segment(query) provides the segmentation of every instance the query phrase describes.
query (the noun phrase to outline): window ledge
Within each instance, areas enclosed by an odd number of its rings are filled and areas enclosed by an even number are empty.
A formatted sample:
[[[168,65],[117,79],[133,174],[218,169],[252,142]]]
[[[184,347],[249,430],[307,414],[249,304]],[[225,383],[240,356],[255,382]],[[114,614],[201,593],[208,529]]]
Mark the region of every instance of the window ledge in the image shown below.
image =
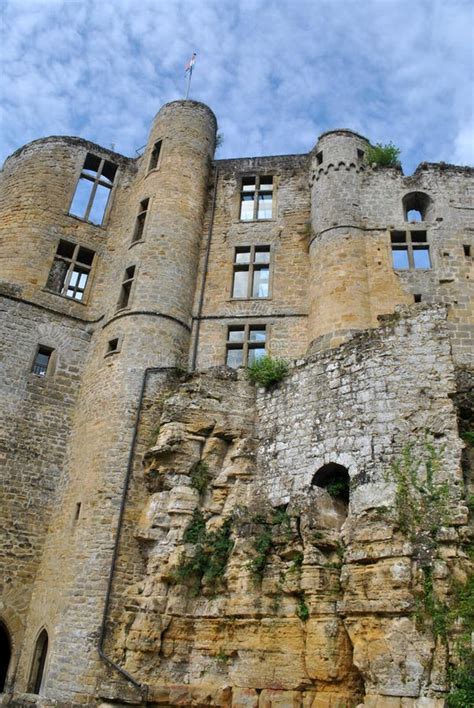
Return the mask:
[[[129,248],[129,250],[136,245],[145,243],[145,239],[139,239],[135,241],[134,241],[131,243],[130,244],[128,248]]]
[[[154,173],[159,172],[161,168],[160,164],[159,166],[152,169],[147,172],[145,176],[145,179],[150,175]]]
[[[46,293],[55,295],[55,296],[59,297],[68,302],[70,302],[81,305],[82,306],[87,306],[87,299],[85,300],[78,300],[74,298],[69,297],[60,293],[56,291],[51,290],[47,288],[41,288],[42,292],[46,292]]]
[[[118,349],[113,351],[107,352],[104,355],[104,359],[111,357],[120,353],[120,349]]]
[[[97,224],[91,221],[85,219],[76,215],[72,214],[69,212],[65,212],[66,216],[67,216],[73,219],[82,223],[90,225],[96,228],[99,228],[105,231],[106,229],[106,224],[102,223],[103,224]]]
[[[236,223],[243,224],[248,224],[267,223],[276,222],[276,218],[273,218],[269,219],[252,219],[246,220],[238,219]]]
[[[247,302],[251,302],[251,303],[264,301],[265,302],[271,301],[272,297],[270,296],[268,297],[264,297],[244,298],[232,297],[227,299],[226,301],[229,302],[240,302],[238,303]]]

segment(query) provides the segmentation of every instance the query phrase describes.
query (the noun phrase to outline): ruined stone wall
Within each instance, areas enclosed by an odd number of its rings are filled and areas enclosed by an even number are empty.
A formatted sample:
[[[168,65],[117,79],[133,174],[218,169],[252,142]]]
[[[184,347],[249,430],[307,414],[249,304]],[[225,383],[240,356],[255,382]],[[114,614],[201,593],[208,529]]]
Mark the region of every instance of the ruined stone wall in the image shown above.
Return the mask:
[[[447,687],[446,671],[455,654],[455,635],[445,643],[436,637],[429,614],[420,616],[424,577],[432,577],[436,597],[451,603],[455,580],[463,583],[471,566],[464,549],[469,537],[456,414],[452,401],[455,381],[444,308],[422,307],[401,312],[378,329],[363,334],[337,349],[297,362],[286,379],[271,391],[253,389],[243,375],[220,369],[161,383],[154,406],[143,410],[140,450],[151,438],[152,444],[143,457],[143,472],[135,465],[121,542],[123,551],[116,572],[107,643],[108,654],[142,686],[134,688],[114,671],[101,684],[97,693],[104,699],[156,705],[285,706],[389,705],[416,706],[421,696],[428,706],[441,706]],[[396,500],[394,471],[409,449],[421,481],[428,453],[435,455],[435,485],[446,485],[450,498],[427,543],[424,525],[411,537],[402,525]],[[345,466],[350,476],[350,505],[312,482],[316,472],[329,462]],[[132,569],[128,555],[141,557]]]

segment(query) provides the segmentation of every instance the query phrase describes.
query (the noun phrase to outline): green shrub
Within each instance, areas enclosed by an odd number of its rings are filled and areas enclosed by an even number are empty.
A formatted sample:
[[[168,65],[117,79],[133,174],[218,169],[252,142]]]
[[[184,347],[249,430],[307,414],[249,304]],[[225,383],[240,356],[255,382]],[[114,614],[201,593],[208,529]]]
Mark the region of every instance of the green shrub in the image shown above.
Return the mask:
[[[273,544],[272,539],[272,534],[270,529],[263,527],[256,537],[254,543],[254,548],[256,552],[256,556],[249,562],[249,567],[251,572],[255,579],[261,580],[263,576]]]
[[[233,547],[233,542],[231,538],[231,532],[232,518],[227,519],[221,527],[215,531],[209,532],[206,528],[204,518],[200,510],[195,509],[191,520],[184,533],[183,540],[195,546],[191,557],[181,556],[179,564],[175,574],[175,582],[181,582],[192,580],[192,587],[194,594],[198,594],[203,580],[208,581],[213,581],[213,588],[216,593],[222,584],[229,557]]]
[[[209,469],[207,464],[201,460],[196,463],[193,468],[191,472],[191,486],[199,492],[199,494],[203,494],[206,490],[210,479]]]
[[[310,615],[308,606],[306,605],[304,593],[299,598],[296,610],[296,614],[301,621],[306,622],[309,618]]]
[[[365,154],[365,159],[367,164],[371,165],[375,164],[379,166],[395,166],[399,163],[400,149],[398,148],[390,142],[391,143],[385,144],[378,143],[373,146],[369,146]]]
[[[288,374],[288,363],[285,359],[275,358],[265,355],[254,360],[247,370],[248,376],[252,383],[256,383],[266,388],[270,387],[283,379]]]

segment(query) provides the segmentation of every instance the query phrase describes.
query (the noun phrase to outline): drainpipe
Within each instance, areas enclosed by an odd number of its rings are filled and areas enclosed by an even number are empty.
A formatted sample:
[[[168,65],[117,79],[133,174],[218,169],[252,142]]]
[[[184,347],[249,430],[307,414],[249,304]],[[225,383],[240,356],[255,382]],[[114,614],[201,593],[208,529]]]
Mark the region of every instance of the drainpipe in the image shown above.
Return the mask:
[[[193,318],[196,324],[195,334],[193,346],[191,365],[191,371],[195,371],[199,338],[200,324],[204,298],[205,286],[207,278],[211,241],[212,237],[216,200],[218,176],[218,169],[216,166],[215,174],[210,219],[208,231],[202,281],[199,301],[197,314],[195,318]]]
[[[111,595],[116,563],[118,555],[121,532],[128,490],[133,467],[133,462],[144,395],[149,373],[172,369],[175,367],[148,367],[144,371],[136,414],[125,479],[121,499],[115,540],[111,564],[108,581],[98,645],[98,651],[99,655],[103,661],[113,668],[142,693],[142,697],[146,697],[148,689],[146,685],[139,682],[126,671],[105,654],[104,647],[107,618]]]

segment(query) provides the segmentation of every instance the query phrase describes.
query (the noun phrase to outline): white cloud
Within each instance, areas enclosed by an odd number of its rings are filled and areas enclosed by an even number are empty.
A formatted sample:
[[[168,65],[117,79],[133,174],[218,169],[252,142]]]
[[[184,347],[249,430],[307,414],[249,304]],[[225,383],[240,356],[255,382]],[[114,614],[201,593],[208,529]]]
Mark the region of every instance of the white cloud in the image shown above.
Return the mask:
[[[393,141],[401,147],[405,166],[409,172],[422,160],[465,161],[470,149],[468,127],[472,124],[473,8],[470,0],[260,0],[143,0],[138,4],[128,0],[105,2],[98,0],[9,0],[3,4],[1,53],[4,79],[1,88],[3,106],[1,158],[34,138],[57,133],[79,135],[129,155],[145,142],[150,122],[162,103],[182,97],[185,86],[183,65],[195,49],[198,55],[190,97],[206,102],[215,112],[226,139],[219,157],[304,152],[312,148],[320,131],[338,127],[351,127],[375,141]]]

